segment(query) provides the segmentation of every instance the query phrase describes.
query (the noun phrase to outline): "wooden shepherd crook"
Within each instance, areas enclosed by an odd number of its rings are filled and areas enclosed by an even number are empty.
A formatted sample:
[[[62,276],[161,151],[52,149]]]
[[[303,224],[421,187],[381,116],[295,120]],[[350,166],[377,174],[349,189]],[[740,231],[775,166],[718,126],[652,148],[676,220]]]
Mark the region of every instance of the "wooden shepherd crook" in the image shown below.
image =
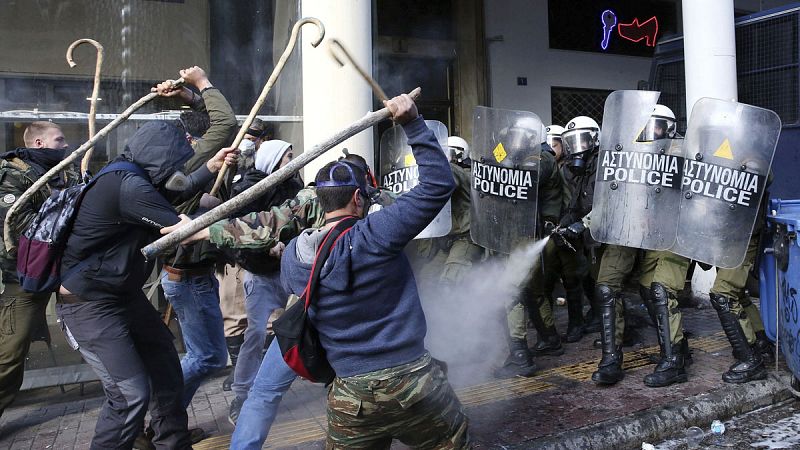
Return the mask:
[[[98,100],[100,81],[100,77],[103,60],[104,48],[100,43],[92,39],[85,38],[74,41],[68,48],[66,54],[66,58],[69,65],[72,69],[76,66],[72,54],[74,49],[79,45],[83,43],[88,43],[93,45],[97,50],[97,55],[93,88],[90,100],[89,125],[89,140],[95,135],[96,125],[95,119],[96,115],[96,104]],[[88,170],[89,160],[90,162],[93,147],[90,147],[83,158],[80,166],[81,175],[85,174]]]
[[[319,34],[316,40],[311,43],[313,47],[317,47],[323,40],[325,33],[325,28],[321,21],[312,17],[307,17],[301,19],[297,22],[293,26],[289,41],[284,51],[267,81],[260,95],[242,125],[231,146],[237,148],[241,142],[243,138],[266,99],[267,95],[275,83],[292,52],[296,44],[301,27],[306,24],[314,24],[318,28]],[[227,166],[223,165],[209,194],[215,196],[221,186],[225,176]]]
[[[378,83],[358,64],[354,60],[351,55],[338,39],[332,38],[329,42],[329,51],[334,60],[342,67],[346,66],[342,59],[336,54],[337,48],[344,56],[362,77],[370,86],[375,94],[381,102],[388,101],[388,97]]]
[[[296,157],[285,166],[279,169],[241,193],[188,223],[145,247],[141,251],[148,260],[174,247],[187,238],[202,229],[220,220],[228,217],[254,200],[276,185],[287,179],[306,165],[340,143],[360,132],[377,124],[383,120],[391,118],[389,109],[385,107],[377,111],[368,113],[362,118]],[[421,88],[416,88],[409,95],[415,100],[420,96]]]
[[[32,195],[44,186],[48,180],[71,164],[74,160],[83,155],[86,151],[94,146],[97,142],[106,137],[109,133],[123,122],[137,110],[150,101],[158,96],[158,93],[153,92],[144,96],[131,105],[116,118],[55,166],[49,170],[36,181],[21,195],[8,211],[4,223],[4,234],[3,238],[6,249],[10,254],[16,250],[13,238],[10,233],[12,228],[9,225],[16,214],[21,205],[28,201]],[[183,84],[184,79],[170,80],[176,86]]]

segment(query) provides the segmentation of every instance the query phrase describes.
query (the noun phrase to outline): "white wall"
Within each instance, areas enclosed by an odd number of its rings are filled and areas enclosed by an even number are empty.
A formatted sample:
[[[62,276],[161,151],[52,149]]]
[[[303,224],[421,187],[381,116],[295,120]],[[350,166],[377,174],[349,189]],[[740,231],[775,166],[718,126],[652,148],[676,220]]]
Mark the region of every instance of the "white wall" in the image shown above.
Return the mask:
[[[636,89],[638,80],[648,80],[651,60],[646,58],[549,49],[547,0],[485,0],[485,35],[489,38],[500,35],[505,39],[501,42],[487,42],[492,107],[525,110],[537,113],[545,124],[549,124],[551,119],[551,106],[550,91],[552,86],[616,90],[621,89]],[[527,77],[528,86],[517,86],[517,77]]]

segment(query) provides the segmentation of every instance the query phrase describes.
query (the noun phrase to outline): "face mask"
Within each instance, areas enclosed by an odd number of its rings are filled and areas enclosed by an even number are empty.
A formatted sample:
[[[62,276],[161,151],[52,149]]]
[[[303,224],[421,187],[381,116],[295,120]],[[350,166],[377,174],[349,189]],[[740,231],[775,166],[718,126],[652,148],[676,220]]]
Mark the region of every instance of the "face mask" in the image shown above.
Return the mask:
[[[251,153],[255,151],[255,142],[248,139],[243,139],[240,143],[238,147],[242,154],[247,154]]]

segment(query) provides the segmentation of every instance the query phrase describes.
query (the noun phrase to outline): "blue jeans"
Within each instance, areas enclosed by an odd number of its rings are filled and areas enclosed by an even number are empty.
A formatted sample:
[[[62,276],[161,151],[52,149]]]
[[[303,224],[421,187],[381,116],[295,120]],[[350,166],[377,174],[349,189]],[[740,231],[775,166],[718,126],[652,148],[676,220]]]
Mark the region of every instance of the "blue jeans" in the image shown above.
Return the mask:
[[[260,450],[267,438],[271,426],[275,419],[280,402],[283,396],[288,390],[297,375],[284,362],[277,339],[273,339],[265,355],[248,396],[242,407],[231,442],[231,449],[235,450],[244,449]]]
[[[184,379],[183,406],[189,407],[193,396],[203,381],[227,365],[227,350],[223,327],[223,320],[219,305],[219,295],[218,282],[210,270],[208,274],[188,277],[181,281],[169,281],[166,272],[162,272],[161,284],[166,298],[171,303],[180,323],[186,353],[180,362]]]
[[[259,275],[245,272],[243,284],[247,317],[247,325],[234,374],[234,381],[231,388],[239,398],[246,399],[261,364],[266,338],[266,328],[268,319],[274,309],[285,306],[287,297],[280,281],[280,272],[276,272],[266,275]]]

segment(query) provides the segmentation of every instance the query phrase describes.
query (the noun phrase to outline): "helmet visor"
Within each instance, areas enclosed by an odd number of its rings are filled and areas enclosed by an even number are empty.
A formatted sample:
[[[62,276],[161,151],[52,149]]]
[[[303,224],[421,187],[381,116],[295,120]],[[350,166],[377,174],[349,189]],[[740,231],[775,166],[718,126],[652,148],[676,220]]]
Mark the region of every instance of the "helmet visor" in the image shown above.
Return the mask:
[[[643,142],[653,141],[661,139],[674,138],[676,130],[676,122],[672,119],[664,117],[654,116],[649,119],[645,127],[640,134],[638,141]]]
[[[564,154],[568,157],[588,151],[593,149],[594,145],[594,138],[592,130],[582,129],[571,130],[561,135]]]

